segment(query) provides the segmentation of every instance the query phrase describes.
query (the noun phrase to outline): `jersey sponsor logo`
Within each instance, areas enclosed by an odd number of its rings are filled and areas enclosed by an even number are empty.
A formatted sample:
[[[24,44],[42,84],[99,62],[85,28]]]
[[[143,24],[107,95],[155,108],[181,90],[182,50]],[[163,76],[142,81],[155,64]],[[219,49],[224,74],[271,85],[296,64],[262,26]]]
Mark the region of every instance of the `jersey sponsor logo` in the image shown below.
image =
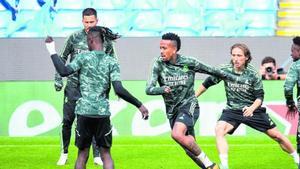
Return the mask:
[[[188,75],[178,75],[176,76],[165,76],[164,79],[166,85],[170,86],[185,85],[186,85],[188,79]]]

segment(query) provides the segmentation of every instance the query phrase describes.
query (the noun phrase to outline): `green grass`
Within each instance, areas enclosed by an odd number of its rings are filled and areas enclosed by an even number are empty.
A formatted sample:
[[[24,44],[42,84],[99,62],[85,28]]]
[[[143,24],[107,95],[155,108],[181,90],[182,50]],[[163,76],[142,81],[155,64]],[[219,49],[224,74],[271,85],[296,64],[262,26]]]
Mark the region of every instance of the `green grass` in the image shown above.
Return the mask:
[[[115,164],[115,169],[194,169],[198,168],[185,154],[181,148],[169,137],[119,137],[115,136],[113,141],[112,154]],[[67,165],[63,166],[56,166],[56,161],[58,160],[60,151],[58,137],[32,137],[22,138],[0,137],[0,169],[66,169],[73,168],[77,154],[77,149],[74,145],[74,139],[71,144],[69,152],[69,160]],[[244,137],[228,136],[229,148],[229,163],[232,169],[295,169],[297,168],[292,159],[289,155],[281,150],[277,143],[273,141],[266,136]],[[214,137],[198,137],[197,142],[206,153],[210,159],[219,163]],[[86,168],[90,169],[101,168],[94,165],[91,157]],[[289,137],[295,146],[295,137]]]

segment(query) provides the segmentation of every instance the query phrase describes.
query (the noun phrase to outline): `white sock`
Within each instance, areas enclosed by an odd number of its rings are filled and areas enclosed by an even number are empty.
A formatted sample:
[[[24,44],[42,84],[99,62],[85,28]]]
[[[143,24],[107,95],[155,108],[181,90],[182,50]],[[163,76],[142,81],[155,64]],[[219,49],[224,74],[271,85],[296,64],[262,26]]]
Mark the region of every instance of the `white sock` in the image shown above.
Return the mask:
[[[219,154],[219,156],[221,163],[222,166],[228,168],[228,154]]]
[[[204,165],[206,167],[208,167],[212,165],[213,164],[209,159],[204,152],[201,152],[200,155],[197,156],[198,160],[199,158],[200,160]]]
[[[295,150],[294,152],[290,154],[293,158],[295,163],[298,164],[299,164],[299,156]]]

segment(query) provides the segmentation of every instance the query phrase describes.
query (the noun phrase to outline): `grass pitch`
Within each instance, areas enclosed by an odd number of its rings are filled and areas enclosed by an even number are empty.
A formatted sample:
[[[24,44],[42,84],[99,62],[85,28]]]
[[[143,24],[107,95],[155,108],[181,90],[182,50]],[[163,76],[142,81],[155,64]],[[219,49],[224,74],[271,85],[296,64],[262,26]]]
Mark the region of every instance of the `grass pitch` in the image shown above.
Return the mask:
[[[181,148],[169,137],[121,137],[116,136],[113,141],[112,154],[115,164],[115,169],[194,169],[198,168],[185,154]],[[69,151],[69,159],[67,165],[63,166],[55,166],[60,154],[59,137],[32,137],[22,138],[0,137],[0,169],[69,169],[73,168],[77,154],[77,149],[74,145],[74,140],[71,141],[71,145]],[[229,147],[229,162],[231,169],[297,169],[290,155],[282,151],[277,143],[266,136],[252,136],[242,137],[232,136],[228,137]],[[197,142],[206,153],[212,161],[219,163],[214,137],[198,137]],[[87,167],[89,169],[103,168],[93,164],[92,153],[90,153],[90,157]],[[295,146],[295,137],[289,137]]]

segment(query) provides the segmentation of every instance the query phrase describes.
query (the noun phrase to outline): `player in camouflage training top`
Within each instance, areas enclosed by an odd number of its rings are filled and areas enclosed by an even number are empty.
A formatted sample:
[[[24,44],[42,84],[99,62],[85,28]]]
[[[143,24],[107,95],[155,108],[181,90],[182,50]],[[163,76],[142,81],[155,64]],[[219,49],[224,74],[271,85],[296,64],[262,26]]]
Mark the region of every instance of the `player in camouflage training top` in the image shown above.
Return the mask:
[[[80,97],[78,76],[78,72],[77,72],[67,77],[67,82],[64,93],[63,115],[62,128],[62,150],[60,158],[57,163],[57,165],[65,165],[67,159],[68,153],[68,149],[70,142],[72,125],[74,121],[75,117],[75,113],[74,113],[76,102]],[[66,39],[65,45],[61,53],[61,56],[65,64],[70,56],[70,61],[74,60],[75,56],[80,53],[86,52],[88,51],[87,40],[87,33],[91,26],[96,26],[98,21],[97,17],[97,13],[95,9],[91,8],[85,8],[82,13],[82,22],[85,28],[72,34]],[[106,31],[105,32],[104,43],[103,45],[105,53],[111,56],[115,56],[112,41],[108,40],[108,36],[114,36],[118,39],[118,35],[114,34],[107,28],[103,27]],[[102,166],[102,162],[99,155],[99,151],[95,145],[95,141],[93,139],[93,147],[94,163]],[[56,91],[60,91],[63,86],[63,82],[61,77],[57,72],[55,75],[55,87]]]
[[[300,111],[300,61],[300,37],[298,36],[293,38],[293,43],[291,47],[291,54],[293,61],[292,65],[291,65],[287,74],[286,79],[284,85],[284,92],[286,100],[286,104],[288,109],[287,114],[288,117],[294,118]],[[297,136],[296,134],[297,140],[297,151],[299,155],[300,153],[300,117],[298,121]],[[295,103],[293,97],[293,90],[295,85],[297,85],[297,106],[296,108]],[[297,167],[300,169],[300,166]]]
[[[245,44],[234,44],[231,48],[231,63],[223,65],[221,69],[226,72],[235,74],[238,76],[248,79],[252,79],[250,83],[246,84],[242,84],[238,82],[225,80],[223,78],[227,101],[227,105],[222,114],[216,126],[216,138],[217,148],[219,152],[219,156],[221,161],[221,168],[228,169],[228,145],[224,135],[228,134],[232,134],[238,127],[242,123],[243,123],[261,132],[263,132],[273,139],[278,142],[283,150],[292,154],[296,163],[298,163],[298,159],[295,155],[296,152],[291,143],[284,135],[280,133],[275,124],[270,118],[266,112],[266,108],[261,107],[263,101],[264,95],[263,87],[261,77],[256,69],[250,64],[249,64],[252,58],[250,51]],[[204,92],[205,92],[207,88],[220,82],[221,79],[210,75],[202,84],[196,92],[196,98]]]
[[[71,63],[65,66],[60,57],[56,54],[54,42],[50,36],[46,40],[46,46],[51,56],[51,58],[58,73],[62,76],[66,76],[79,71],[79,77],[81,97],[78,100],[76,104],[75,112],[77,116],[76,137],[76,145],[78,148],[78,156],[76,162],[75,168],[78,169],[86,168],[86,164],[89,156],[89,148],[92,141],[92,137],[95,137],[96,143],[99,147],[104,169],[114,169],[114,164],[110,153],[110,149],[112,144],[112,128],[110,122],[110,116],[111,114],[109,108],[108,93],[111,83],[117,95],[138,108],[142,114],[144,120],[148,118],[148,110],[143,106],[141,102],[131,95],[122,85],[120,78],[120,68],[117,59],[106,54],[103,50],[103,29],[98,26],[90,28],[87,37],[87,39],[90,52],[78,54]]]
[[[199,116],[199,107],[198,102],[194,94],[194,86],[195,74],[196,72],[212,74],[225,78],[237,79],[236,77],[204,64],[194,58],[181,55],[177,53],[180,49],[181,43],[180,39],[175,33],[167,33],[162,36],[162,40],[160,42],[160,46],[161,56],[155,59],[150,78],[147,84],[146,91],[147,95],[162,95],[165,103],[167,116],[172,130],[171,133],[172,138],[184,148],[186,152],[196,163],[196,164],[202,168],[215,169],[219,167],[209,159],[196,143],[194,131],[194,125]],[[157,82],[160,86],[157,87]]]

